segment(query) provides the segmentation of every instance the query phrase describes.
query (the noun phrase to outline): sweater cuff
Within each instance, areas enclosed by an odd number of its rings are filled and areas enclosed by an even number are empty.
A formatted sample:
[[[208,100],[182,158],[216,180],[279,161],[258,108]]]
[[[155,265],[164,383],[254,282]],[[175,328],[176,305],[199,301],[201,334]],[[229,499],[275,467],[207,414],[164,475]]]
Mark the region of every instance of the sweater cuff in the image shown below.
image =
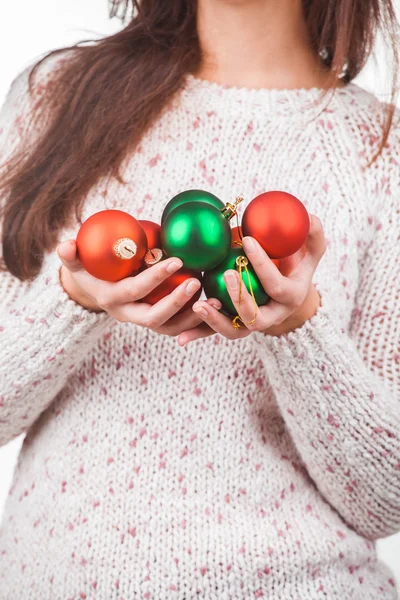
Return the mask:
[[[262,346],[264,351],[268,350],[276,355],[283,355],[294,358],[304,358],[306,354],[312,355],[321,350],[321,343],[326,344],[331,339],[335,339],[339,331],[342,335],[346,332],[341,326],[338,319],[329,303],[329,293],[325,289],[320,282],[313,282],[321,298],[321,303],[314,315],[299,327],[292,331],[282,334],[279,336],[274,336],[260,332],[254,332],[254,339],[257,344]]]
[[[106,312],[96,313],[85,308],[72,300],[61,284],[60,275],[61,262],[56,252],[46,258],[41,272],[34,280],[26,295],[16,305],[16,309],[11,308],[10,312],[17,316],[26,315],[35,319],[40,316],[42,322],[55,320],[59,322],[59,329],[68,329],[77,325],[79,329],[89,330],[94,325],[101,323],[111,318]]]

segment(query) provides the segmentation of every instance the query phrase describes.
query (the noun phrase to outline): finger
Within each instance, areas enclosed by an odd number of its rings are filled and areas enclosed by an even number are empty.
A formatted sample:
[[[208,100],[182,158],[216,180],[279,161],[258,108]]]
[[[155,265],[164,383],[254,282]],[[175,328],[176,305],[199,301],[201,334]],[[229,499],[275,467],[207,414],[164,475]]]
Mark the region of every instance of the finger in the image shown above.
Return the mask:
[[[325,238],[323,226],[321,221],[318,216],[311,214],[311,221],[310,232],[306,241],[306,245],[307,249],[312,256],[314,256],[316,261],[319,261],[325,253],[327,246],[326,238]]]
[[[241,282],[239,273],[234,270],[229,270],[224,273],[224,279],[228,292],[237,312],[241,319],[243,324],[250,330],[263,329],[266,327],[262,319],[262,315],[254,300],[243,281]]]
[[[216,332],[212,329],[205,323],[203,323],[197,327],[191,329],[183,332],[178,336],[178,343],[182,348],[189,343],[195,341],[199,339],[203,339],[211,336],[216,335]]]
[[[305,244],[307,251],[305,255],[297,264],[290,275],[293,278],[305,278],[310,282],[319,263],[326,251],[327,245],[321,220],[315,215],[310,215],[311,221],[310,232]]]
[[[75,272],[83,270],[83,268],[78,258],[77,251],[76,241],[71,239],[63,242],[58,245],[56,250],[59,257],[65,267],[71,272]]]
[[[202,319],[192,311],[191,307],[186,310],[174,316],[158,329],[158,332],[162,334],[167,335],[174,337],[178,335],[184,331],[197,327],[202,321]]]
[[[287,277],[291,274],[299,262],[303,259],[307,252],[305,244],[295,253],[287,257],[280,259],[279,264],[279,269],[282,274]]]
[[[233,319],[221,314],[210,305],[203,301],[197,301],[193,307],[193,311],[201,317],[205,323],[211,327],[216,332],[229,339],[235,339],[245,337],[248,335],[249,331],[243,327],[237,330],[233,327],[232,320]]]
[[[126,303],[134,303],[139,301],[152,291],[172,274],[180,269],[183,263],[179,258],[172,258],[167,260],[162,261],[140,273],[134,276],[126,278],[107,286],[103,286],[103,297],[98,300],[104,306],[109,307]]]
[[[266,331],[272,327],[278,326],[288,319],[295,310],[295,307],[289,307],[273,300],[272,300],[266,305],[259,307],[258,318],[254,325],[246,326],[251,330]]]
[[[214,298],[211,298],[206,300],[206,303],[211,305],[211,306],[217,310],[219,310],[222,308],[222,304],[221,303],[218,299]]]
[[[226,282],[228,292],[244,326],[250,331],[264,331],[273,326],[279,325],[289,317],[295,311],[296,305],[291,306],[280,303],[272,299],[269,300],[267,304],[259,307],[255,304],[254,299],[248,291],[245,285],[242,284],[241,300],[239,301],[240,287],[240,276],[235,270],[225,272],[224,278]],[[235,286],[233,290],[231,282],[235,279]],[[231,274],[232,280],[230,278]]]
[[[234,270],[225,272],[224,277],[230,297],[244,326],[251,331],[263,331],[274,325],[281,324],[295,309],[295,307],[290,307],[270,299],[267,304],[260,307],[257,306],[253,298],[243,283],[240,298],[240,275]]]
[[[152,306],[139,302],[126,305],[125,314],[131,316],[132,321],[153,330],[157,330],[176,314],[199,289],[201,285],[200,281],[194,278],[185,281],[170,294]],[[137,312],[140,306],[147,306],[145,314],[141,313],[141,319],[139,323],[137,320]]]
[[[176,315],[166,322],[158,331],[163,334],[172,336],[176,336],[187,330],[190,330],[196,327],[202,323],[202,319],[192,311],[192,306],[186,310]],[[219,300],[215,299],[207,300],[216,310],[219,310],[222,306]]]
[[[285,304],[292,304],[298,290],[298,283],[283,275],[254,238],[246,237],[243,238],[243,244],[246,254],[258,277],[263,288],[270,297],[279,302]]]
[[[185,281],[170,294],[153,306],[151,313],[151,318],[160,326],[170,319],[175,316],[178,311],[182,309],[185,305],[201,287],[201,283],[197,278],[192,278]]]
[[[148,313],[152,306],[143,302],[138,302],[133,304],[125,303],[127,304],[122,304],[109,310],[110,314],[119,321],[129,323],[143,327],[147,327],[147,319]]]

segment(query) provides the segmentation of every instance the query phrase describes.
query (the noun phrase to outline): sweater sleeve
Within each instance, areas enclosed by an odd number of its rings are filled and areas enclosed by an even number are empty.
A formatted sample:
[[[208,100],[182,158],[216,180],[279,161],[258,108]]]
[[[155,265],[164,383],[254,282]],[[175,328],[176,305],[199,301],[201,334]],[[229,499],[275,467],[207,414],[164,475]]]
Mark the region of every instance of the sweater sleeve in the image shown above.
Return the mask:
[[[360,267],[360,277],[350,327],[345,331],[329,307],[329,291],[320,283],[314,282],[323,302],[315,315],[301,327],[277,338],[257,332],[254,338],[287,427],[309,474],[322,495],[352,528],[369,539],[376,539],[391,535],[400,529],[400,240],[400,218],[399,185],[392,180],[392,190],[388,187],[378,214],[379,225]]]
[[[71,300],[61,286],[59,278],[60,261],[55,251],[46,256],[41,272],[32,282],[21,282],[8,272],[0,271],[0,445],[3,445],[19,434],[25,432],[49,405],[66,383],[69,376],[93,347],[111,320],[105,313],[96,313],[88,311]],[[0,112],[0,164],[4,165],[14,150],[26,139],[27,127],[32,100],[27,93],[27,69],[15,79]]]

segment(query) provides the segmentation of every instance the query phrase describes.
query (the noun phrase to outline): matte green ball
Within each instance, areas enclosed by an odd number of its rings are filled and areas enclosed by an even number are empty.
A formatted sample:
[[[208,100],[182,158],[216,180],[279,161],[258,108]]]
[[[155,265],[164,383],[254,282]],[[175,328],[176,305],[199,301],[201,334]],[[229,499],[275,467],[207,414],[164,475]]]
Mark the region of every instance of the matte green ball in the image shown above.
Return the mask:
[[[222,304],[221,312],[228,316],[237,316],[237,311],[229,295],[224,279],[224,273],[228,270],[240,270],[236,263],[237,256],[245,256],[244,249],[240,247],[232,247],[223,261],[214,269],[204,274],[203,283],[203,288],[207,298],[217,298]],[[250,293],[249,276],[255,298],[258,306],[264,305],[268,302],[269,297],[263,288],[250,262],[247,266],[249,277],[244,269],[242,271],[242,281]]]
[[[231,230],[229,222],[218,209],[211,205],[201,202],[191,202],[177,207],[167,216],[161,227],[161,240],[163,249],[167,256],[180,258],[183,262],[184,267],[198,271],[206,271],[214,268],[222,261],[229,252],[231,241]]]
[[[190,189],[182,192],[174,196],[167,204],[162,214],[161,223],[163,223],[166,217],[177,207],[190,202],[202,202],[208,204],[210,204],[219,210],[223,209],[225,205],[218,197],[211,193],[200,189]]]

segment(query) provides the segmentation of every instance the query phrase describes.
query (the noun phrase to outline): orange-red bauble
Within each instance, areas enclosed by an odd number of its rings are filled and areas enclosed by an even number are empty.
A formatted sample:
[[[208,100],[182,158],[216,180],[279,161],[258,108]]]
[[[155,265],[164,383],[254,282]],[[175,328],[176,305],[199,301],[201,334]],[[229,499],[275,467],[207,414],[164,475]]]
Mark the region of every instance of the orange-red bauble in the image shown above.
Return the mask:
[[[94,214],[85,221],[79,230],[76,241],[79,258],[85,270],[96,278],[107,281],[114,282],[137,273],[143,264],[143,260],[148,248],[146,235],[144,230],[137,220],[126,212],[118,210],[104,210]]]
[[[147,220],[140,220],[138,221],[145,231],[148,243],[148,248],[151,249],[157,248],[161,248],[161,226],[154,222]]]
[[[232,247],[237,247],[242,244],[243,232],[241,231],[241,227],[237,227],[232,228]],[[278,269],[279,269],[280,263],[279,259],[271,259]]]
[[[154,222],[147,220],[139,220],[140,225],[142,226],[146,234],[148,245],[148,251],[145,256],[144,261],[147,266],[151,266],[155,264],[160,261],[163,256],[161,241],[161,226]]]
[[[153,305],[171,293],[181,284],[186,280],[192,278],[197,278],[202,284],[202,278],[201,273],[190,270],[189,269],[181,268],[180,270],[171,275],[140,301]],[[188,301],[176,314],[178,314],[189,308],[200,298],[202,289],[200,286],[200,288],[193,297],[189,298]]]
[[[259,242],[270,258],[282,258],[292,255],[300,249],[307,239],[310,228],[310,217],[303,203],[294,196],[286,192],[280,191],[271,191],[259,195],[250,202],[243,213],[242,222],[243,236],[252,236]]]
[[[234,227],[233,227],[231,232],[232,234],[232,241],[231,245],[235,247],[242,243],[241,241],[243,237],[243,234],[241,230],[241,227],[236,226]]]

